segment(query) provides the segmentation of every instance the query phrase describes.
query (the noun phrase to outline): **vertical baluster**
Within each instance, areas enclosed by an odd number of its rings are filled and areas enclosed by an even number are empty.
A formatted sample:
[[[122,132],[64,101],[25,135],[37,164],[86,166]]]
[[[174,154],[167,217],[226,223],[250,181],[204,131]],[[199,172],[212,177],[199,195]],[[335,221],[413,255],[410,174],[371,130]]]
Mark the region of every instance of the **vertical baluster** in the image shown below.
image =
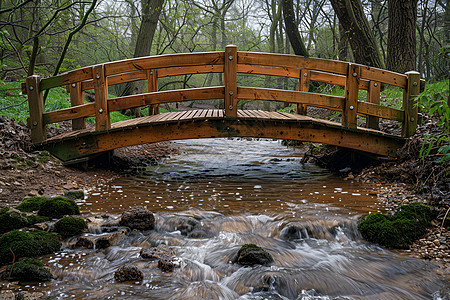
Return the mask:
[[[410,71],[405,73],[408,77],[407,88],[403,94],[403,108],[405,115],[404,122],[402,128],[402,137],[409,137],[413,135],[416,131],[418,114],[418,107],[415,98],[419,95],[420,91],[420,73],[414,71]]]
[[[155,69],[150,69],[152,70],[147,70],[148,86],[148,92],[156,92],[158,91],[157,70]],[[154,115],[159,114],[159,104],[150,104],[149,107],[149,115]]]
[[[308,92],[309,90],[310,74],[310,70],[305,69],[301,69],[300,71],[299,82],[299,91]],[[296,113],[302,115],[307,115],[307,105],[303,104],[297,104],[296,109]]]
[[[74,83],[70,84],[69,90],[70,94],[71,106],[76,106],[84,104],[84,101],[82,87],[81,82],[76,82],[78,83]],[[72,130],[77,130],[86,128],[85,122],[85,118],[80,118],[76,119],[72,119]]]
[[[370,81],[367,96],[367,102],[380,105],[380,91],[381,83],[379,82],[374,81]],[[366,127],[369,128],[378,130],[379,128],[379,118],[374,116],[367,116]]]
[[[94,83],[95,99],[95,106],[96,126],[96,130],[106,130],[111,127],[110,118],[107,102],[108,98],[108,90],[107,79],[105,75],[104,69],[104,65],[94,65],[92,71]]]
[[[345,93],[345,104],[343,109],[342,118],[342,126],[349,128],[357,128],[357,107],[359,87],[360,67],[359,65],[349,64],[346,80]]]
[[[225,93],[224,97],[225,111],[225,115],[228,117],[237,117],[237,59],[238,61],[237,52],[237,47],[234,45],[228,45],[225,50],[225,56],[224,77]]]
[[[47,136],[46,133],[46,126],[43,119],[44,107],[44,100],[42,91],[40,89],[40,76],[34,75],[26,78],[26,86],[28,98],[28,102],[30,114],[30,118],[31,138],[33,143],[37,143],[45,141]]]

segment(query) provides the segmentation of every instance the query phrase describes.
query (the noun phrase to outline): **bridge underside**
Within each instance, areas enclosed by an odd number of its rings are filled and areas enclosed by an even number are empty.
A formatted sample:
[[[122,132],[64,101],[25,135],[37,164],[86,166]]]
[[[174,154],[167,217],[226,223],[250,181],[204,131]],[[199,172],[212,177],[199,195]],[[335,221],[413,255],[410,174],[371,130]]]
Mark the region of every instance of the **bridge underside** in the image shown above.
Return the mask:
[[[93,128],[74,131],[50,138],[41,144],[45,148],[56,157],[65,162],[79,159],[122,147],[163,141],[187,139],[229,137],[247,137],[285,139],[328,144],[362,151],[386,157],[397,157],[397,151],[404,143],[404,139],[378,131],[362,128],[354,129],[344,128],[339,124],[304,116],[284,113],[244,110],[238,111],[238,118],[225,117],[222,110],[191,110],[193,111],[172,112],[119,122],[112,124],[112,128],[106,131],[97,131]]]

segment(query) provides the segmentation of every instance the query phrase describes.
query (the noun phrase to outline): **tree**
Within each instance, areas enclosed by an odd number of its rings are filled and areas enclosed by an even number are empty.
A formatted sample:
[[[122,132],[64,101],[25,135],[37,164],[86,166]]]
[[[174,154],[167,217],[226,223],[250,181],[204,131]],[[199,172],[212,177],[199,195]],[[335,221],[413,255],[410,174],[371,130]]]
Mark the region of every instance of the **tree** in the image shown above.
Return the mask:
[[[395,1],[388,1],[389,28],[388,31],[387,56],[387,69],[395,72],[404,73],[412,70],[416,70],[416,32],[417,4],[418,0],[397,0]]]
[[[298,27],[295,20],[295,16],[293,6],[293,0],[283,0],[283,13],[286,30],[290,42],[295,54],[303,56],[308,57],[309,55],[301,36],[298,30]]]
[[[383,64],[374,35],[370,27],[367,19],[364,13],[360,0],[330,0],[334,10],[339,19],[340,23],[344,29],[349,41],[354,57],[356,63],[382,68]]]

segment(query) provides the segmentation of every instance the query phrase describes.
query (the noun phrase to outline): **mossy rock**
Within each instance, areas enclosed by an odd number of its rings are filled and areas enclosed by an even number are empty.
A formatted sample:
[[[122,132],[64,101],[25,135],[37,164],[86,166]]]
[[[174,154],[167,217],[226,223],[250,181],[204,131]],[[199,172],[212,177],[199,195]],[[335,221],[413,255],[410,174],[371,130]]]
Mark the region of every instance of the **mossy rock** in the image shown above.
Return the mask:
[[[411,243],[422,236],[426,233],[426,228],[430,226],[432,216],[430,208],[424,205],[414,203],[401,206],[393,216],[384,215],[380,213],[371,214],[364,217],[358,222],[358,228],[365,240],[375,243],[391,248],[408,248]]]
[[[12,261],[13,257],[11,250],[14,254],[16,259],[23,257],[35,257],[55,252],[61,248],[61,243],[57,235],[52,234],[39,230],[30,232],[26,232],[15,230],[11,232],[0,236],[0,265],[3,265]]]
[[[244,244],[239,250],[235,261],[241,265],[246,265],[250,266],[257,265],[271,265],[274,261],[271,255],[265,250],[258,246],[254,244]]]
[[[25,214],[20,211],[16,209],[10,208],[5,208],[0,210],[0,234],[2,234],[10,231],[15,229],[19,229],[28,226],[29,222]]]
[[[87,229],[87,225],[84,219],[82,218],[68,217],[64,217],[55,223],[55,230],[60,234],[65,237],[69,237],[74,236],[80,234],[85,230],[83,229]]]
[[[50,220],[48,217],[34,215],[30,215],[28,216],[27,217],[27,221],[28,219],[29,226],[34,224],[39,223],[46,222]]]
[[[83,190],[72,190],[64,193],[64,197],[74,200],[79,199],[84,199],[84,197],[85,195]]]
[[[23,212],[28,212],[37,211],[40,209],[43,202],[49,200],[45,197],[32,197],[28,198],[25,198],[22,202],[22,203],[15,208]]]
[[[22,260],[17,262],[16,262],[12,268],[12,265],[8,265],[8,266],[1,276],[1,280],[8,280],[9,275],[11,274],[10,280],[29,281],[48,281],[54,278],[53,277],[49,270],[45,268],[43,263],[39,260],[32,258],[26,258]],[[12,274],[11,271],[11,267],[12,269]]]
[[[80,213],[78,205],[72,200],[68,199],[64,197],[58,197],[54,198],[48,199],[42,203],[40,208],[38,212],[38,215],[47,217],[52,218],[59,219],[66,215],[79,215]]]

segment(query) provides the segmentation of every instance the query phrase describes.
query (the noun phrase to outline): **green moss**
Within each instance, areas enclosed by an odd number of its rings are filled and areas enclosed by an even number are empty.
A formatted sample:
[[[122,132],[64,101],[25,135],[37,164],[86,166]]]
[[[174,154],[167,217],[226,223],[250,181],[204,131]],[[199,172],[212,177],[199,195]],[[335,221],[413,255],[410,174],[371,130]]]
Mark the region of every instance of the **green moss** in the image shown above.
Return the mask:
[[[46,163],[52,159],[52,158],[49,152],[47,151],[43,151],[38,154],[37,159],[38,162],[43,164]]]
[[[26,212],[38,211],[40,208],[43,202],[47,200],[47,198],[45,197],[31,197],[29,198],[25,198],[22,202],[22,203],[15,208],[21,211]]]
[[[10,231],[14,229],[19,229],[28,226],[29,222],[24,213],[16,209],[5,208],[0,210],[0,234],[2,234]]]
[[[79,208],[77,204],[72,200],[68,199],[64,197],[58,197],[54,198],[48,199],[42,202],[40,209],[39,208],[38,215],[42,216],[46,216],[46,217],[59,219],[65,215],[76,215],[80,214]]]
[[[378,213],[369,215],[362,218],[358,224],[358,228],[364,238],[368,241],[392,248],[408,248],[411,243],[422,236],[426,233],[426,229],[430,224],[432,216],[430,208],[424,205],[414,203],[401,206],[397,212],[393,216],[389,216]]]
[[[84,199],[84,197],[85,195],[83,190],[71,190],[73,191],[69,191],[65,192],[64,196],[69,199],[75,200],[78,199]]]
[[[241,252],[245,251],[245,250],[250,248],[258,250],[262,250],[262,248],[254,244],[244,244],[240,249],[238,252],[238,256],[239,254],[240,256]]]
[[[33,225],[33,224],[45,222],[49,221],[49,218],[47,217],[32,215],[28,216],[27,217],[29,225]]]
[[[80,234],[84,231],[83,230],[87,228],[87,224],[83,218],[65,217],[55,223],[55,230],[60,234],[65,237],[68,237]]]
[[[45,268],[43,263],[39,260],[32,258],[26,258],[20,261],[19,261],[14,264],[11,275],[10,280],[35,281],[50,281],[53,277],[49,270]],[[4,280],[7,280],[9,276],[11,271],[12,265],[8,265],[6,269],[2,274],[1,278]]]
[[[16,230],[12,231],[12,232],[5,234],[0,237],[0,264],[3,265],[12,261],[13,257],[11,249],[17,259],[23,257],[35,257],[55,252],[59,250],[61,246],[61,243],[57,235],[52,234],[42,231],[25,232]]]

